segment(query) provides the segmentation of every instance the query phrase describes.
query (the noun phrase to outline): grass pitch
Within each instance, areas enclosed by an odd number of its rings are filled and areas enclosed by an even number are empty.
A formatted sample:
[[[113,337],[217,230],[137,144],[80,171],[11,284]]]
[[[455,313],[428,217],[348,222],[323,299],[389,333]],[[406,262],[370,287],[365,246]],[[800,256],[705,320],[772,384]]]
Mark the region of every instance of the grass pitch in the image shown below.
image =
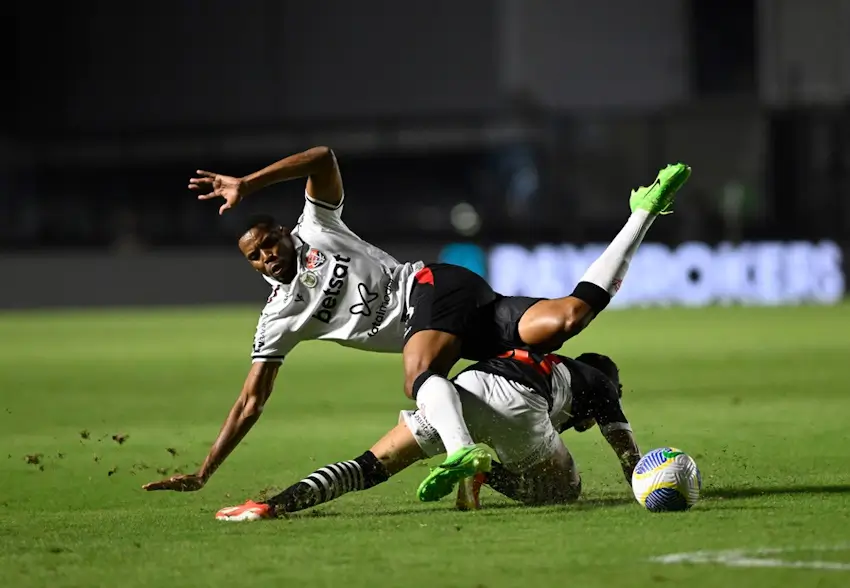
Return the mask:
[[[247,524],[219,523],[212,518],[216,509],[291,484],[324,463],[356,457],[397,421],[397,410],[411,406],[403,395],[400,356],[367,354],[324,343],[301,345],[286,362],[262,420],[203,491],[196,493],[144,493],[140,485],[177,470],[192,471],[202,461],[247,372],[256,309],[226,309],[4,314],[0,322],[0,586],[287,586],[291,585],[364,587],[649,586],[850,586],[850,305],[830,308],[609,311],[566,347],[567,354],[589,350],[610,353],[620,364],[625,387],[624,404],[643,451],[670,443],[695,456],[706,483],[702,500],[691,513],[652,515],[635,504],[609,448],[596,430],[564,435],[584,474],[584,499],[572,507],[524,509],[484,489],[485,511],[454,513],[450,502],[421,504],[414,495],[426,466],[415,466],[386,484],[284,520]],[[651,558],[701,551],[702,555],[671,556],[664,564]]]

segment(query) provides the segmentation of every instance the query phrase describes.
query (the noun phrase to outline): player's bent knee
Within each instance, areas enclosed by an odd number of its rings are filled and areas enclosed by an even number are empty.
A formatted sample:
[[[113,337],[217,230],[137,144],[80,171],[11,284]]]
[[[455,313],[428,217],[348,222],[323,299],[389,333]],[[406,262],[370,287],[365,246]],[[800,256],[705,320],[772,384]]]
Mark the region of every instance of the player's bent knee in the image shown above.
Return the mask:
[[[590,321],[592,314],[587,305],[580,300],[570,297],[541,301],[530,308],[521,318],[518,325],[519,335],[523,342],[529,345],[544,347],[554,350],[558,348],[567,340],[582,330]]]
[[[580,300],[572,297],[568,297],[560,300],[559,315],[559,320],[561,327],[562,333],[568,336],[573,336],[585,328],[593,316],[593,312],[587,304]]]

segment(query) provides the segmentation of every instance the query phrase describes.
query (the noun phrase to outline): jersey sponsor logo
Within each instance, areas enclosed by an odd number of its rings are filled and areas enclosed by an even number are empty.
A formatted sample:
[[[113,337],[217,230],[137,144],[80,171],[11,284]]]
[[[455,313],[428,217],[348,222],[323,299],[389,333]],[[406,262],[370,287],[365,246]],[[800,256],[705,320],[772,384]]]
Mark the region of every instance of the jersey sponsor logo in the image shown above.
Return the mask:
[[[351,258],[342,256],[338,254],[333,256],[335,263],[331,272],[331,278],[328,283],[327,288],[323,290],[324,296],[320,303],[320,308],[311,316],[314,318],[329,325],[331,319],[338,304],[338,300],[344,288],[349,272],[349,265]]]
[[[379,294],[377,293],[370,292],[365,283],[359,283],[357,289],[361,302],[353,305],[350,307],[349,312],[354,315],[371,316],[372,312],[370,305],[378,298]]]
[[[378,307],[370,329],[367,336],[372,337],[378,334],[379,330],[387,315],[387,311],[392,298],[392,294],[396,282],[391,276],[385,289],[384,294]]]
[[[327,260],[327,258],[324,253],[314,248],[307,253],[305,260],[305,266],[307,269],[314,270],[324,265]]]

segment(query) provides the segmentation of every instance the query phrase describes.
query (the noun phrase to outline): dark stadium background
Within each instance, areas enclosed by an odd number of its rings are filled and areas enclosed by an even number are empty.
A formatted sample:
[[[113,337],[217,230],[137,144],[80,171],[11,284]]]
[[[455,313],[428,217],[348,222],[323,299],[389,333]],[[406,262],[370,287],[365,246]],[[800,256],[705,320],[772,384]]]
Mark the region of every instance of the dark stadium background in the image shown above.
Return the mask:
[[[346,221],[356,232],[402,258],[438,259],[451,243],[475,244],[468,263],[485,263],[493,246],[605,243],[626,220],[628,190],[651,180],[663,164],[682,159],[695,170],[672,221],[655,224],[649,240],[675,247],[682,243],[827,241],[846,248],[850,224],[850,7],[841,0],[584,1],[486,0],[411,2],[327,0],[323,2],[199,0],[176,2],[17,3],[11,11],[14,27],[5,41],[12,49],[4,74],[5,113],[0,144],[0,270],[8,287],[0,289],[0,307],[261,302],[267,287],[240,261],[233,236],[246,216],[266,210],[294,223],[302,203],[300,182],[274,188],[220,218],[215,203],[198,203],[184,186],[197,167],[239,176],[312,145],[328,144],[338,153],[347,191]],[[780,280],[822,280],[818,275],[790,276],[786,267]],[[834,274],[828,302],[844,287]],[[528,270],[528,287],[534,289],[539,270]]]
[[[41,2],[15,0],[3,11],[0,170],[0,588],[112,587],[508,588],[529,587],[848,588],[850,488],[847,417],[850,413],[850,305],[846,299],[850,252],[850,0],[185,0]],[[353,231],[402,260],[450,260],[484,274],[503,295],[564,296],[628,220],[630,189],[651,183],[664,165],[682,160],[694,169],[670,216],[657,219],[631,261],[625,281],[605,312],[560,351],[569,357],[593,351],[613,357],[621,373],[622,404],[642,450],[677,447],[697,462],[703,484],[699,502],[689,513],[651,514],[636,501],[608,444],[597,432],[562,434],[583,478],[579,503],[529,509],[484,487],[481,512],[457,512],[453,495],[435,504],[418,501],[415,490],[440,457],[418,463],[379,486],[277,520],[245,525],[217,522],[218,509],[271,496],[320,467],[363,454],[415,404],[404,396],[400,354],[367,353],[324,342],[303,342],[287,357],[261,420],[200,493],[145,492],[145,484],[198,470],[250,370],[253,336],[270,288],[243,260],[235,241],[247,216],[266,211],[293,225],[304,205],[302,180],[272,187],[219,217],[219,202],[199,202],[186,184],[198,169],[240,176],[314,145],[330,145],[338,155],[347,195],[343,218]]]

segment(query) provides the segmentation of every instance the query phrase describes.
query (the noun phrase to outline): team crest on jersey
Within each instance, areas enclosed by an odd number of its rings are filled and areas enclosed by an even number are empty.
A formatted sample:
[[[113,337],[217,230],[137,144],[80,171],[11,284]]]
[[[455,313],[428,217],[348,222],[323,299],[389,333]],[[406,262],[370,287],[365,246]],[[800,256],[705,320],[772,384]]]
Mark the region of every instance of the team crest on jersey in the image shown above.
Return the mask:
[[[314,288],[318,283],[318,278],[315,272],[311,271],[306,271],[301,274],[299,278],[302,284],[308,288]]]
[[[314,248],[307,253],[305,260],[305,265],[307,269],[312,270],[317,269],[326,263],[327,259],[324,253]]]

